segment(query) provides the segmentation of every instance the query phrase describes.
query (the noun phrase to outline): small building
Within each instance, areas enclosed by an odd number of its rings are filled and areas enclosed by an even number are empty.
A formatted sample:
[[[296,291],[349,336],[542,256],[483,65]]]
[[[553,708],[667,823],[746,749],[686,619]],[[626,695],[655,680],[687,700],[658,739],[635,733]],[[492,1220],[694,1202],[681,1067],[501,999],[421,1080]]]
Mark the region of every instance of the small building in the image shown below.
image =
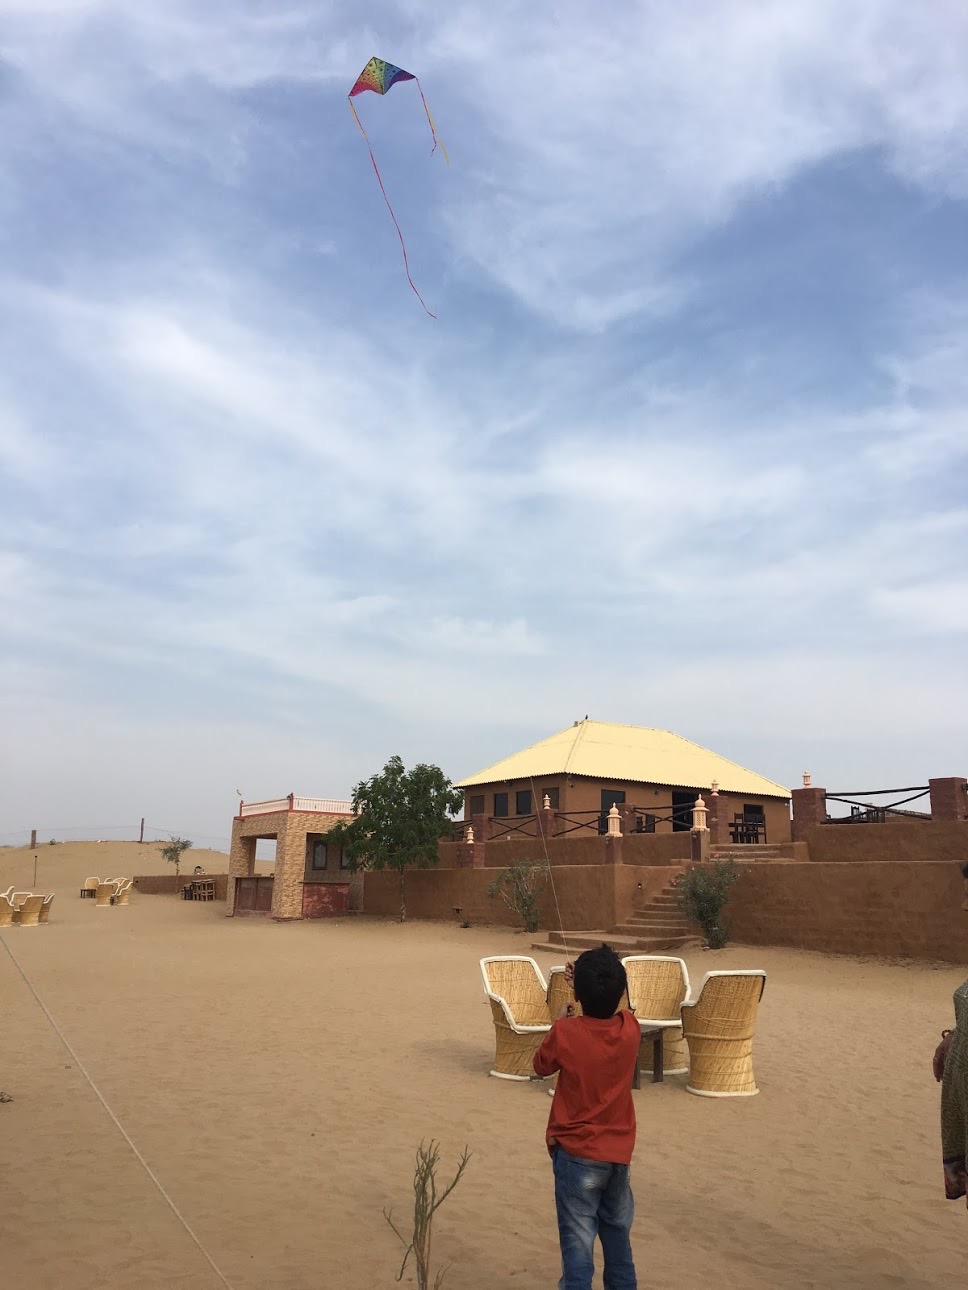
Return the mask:
[[[227,916],[250,912],[270,914],[277,919],[317,918],[348,913],[354,878],[338,843],[328,837],[336,823],[348,823],[354,818],[352,802],[333,799],[298,797],[292,794],[284,798],[241,804],[233,821],[227,893]],[[259,840],[275,840],[276,854],[273,875],[255,874],[256,847]]]
[[[553,814],[556,835],[585,828],[605,833],[607,814],[614,804],[623,817],[622,833],[684,831],[692,828],[692,808],[701,793],[724,841],[739,843],[779,843],[791,840],[790,790],[674,733],[663,730],[585,719],[458,782],[465,795],[464,818],[480,842],[506,835],[510,829],[523,835],[538,831],[538,813]]]

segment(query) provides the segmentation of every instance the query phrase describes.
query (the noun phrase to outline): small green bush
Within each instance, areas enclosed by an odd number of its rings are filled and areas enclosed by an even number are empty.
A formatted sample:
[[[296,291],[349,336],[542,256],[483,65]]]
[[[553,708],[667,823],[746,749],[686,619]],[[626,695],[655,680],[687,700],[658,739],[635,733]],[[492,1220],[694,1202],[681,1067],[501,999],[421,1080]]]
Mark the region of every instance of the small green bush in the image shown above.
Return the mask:
[[[487,893],[490,898],[502,897],[510,909],[521,918],[525,931],[534,932],[538,930],[540,893],[548,876],[549,868],[547,864],[521,860],[502,872],[488,886]]]
[[[674,883],[679,907],[691,921],[699,925],[710,949],[724,948],[730,938],[729,929],[722,924],[722,916],[730,889],[740,876],[738,866],[732,858],[698,865],[679,876]]]

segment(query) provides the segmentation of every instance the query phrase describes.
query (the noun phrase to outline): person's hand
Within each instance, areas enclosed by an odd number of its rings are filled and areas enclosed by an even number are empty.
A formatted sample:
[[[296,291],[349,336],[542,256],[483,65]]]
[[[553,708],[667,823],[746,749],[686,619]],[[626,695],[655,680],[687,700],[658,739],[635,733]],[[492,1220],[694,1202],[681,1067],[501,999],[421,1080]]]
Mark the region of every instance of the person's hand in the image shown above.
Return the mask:
[[[559,1010],[556,1019],[557,1020],[563,1019],[567,1017],[572,1017],[576,1015],[575,1006],[574,1002],[565,1002]]]
[[[572,988],[574,984],[574,963],[570,961],[566,963],[564,975],[566,983]]]
[[[936,1081],[940,1082],[943,1078],[946,1059],[953,1039],[954,1031],[944,1031],[941,1042],[937,1047],[934,1054],[932,1064],[933,1073]]]

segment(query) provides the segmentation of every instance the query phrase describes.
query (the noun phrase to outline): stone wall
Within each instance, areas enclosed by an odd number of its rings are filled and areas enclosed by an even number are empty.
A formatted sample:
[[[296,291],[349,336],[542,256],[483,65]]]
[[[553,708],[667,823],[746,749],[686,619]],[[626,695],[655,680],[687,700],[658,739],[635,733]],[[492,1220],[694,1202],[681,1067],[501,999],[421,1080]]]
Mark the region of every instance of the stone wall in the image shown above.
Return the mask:
[[[742,876],[731,891],[724,919],[735,941],[752,945],[782,946],[843,953],[914,957],[968,963],[968,913],[962,912],[963,886],[959,865],[946,861],[920,859],[889,862],[853,861],[760,864],[744,863]],[[835,832],[863,832],[880,826],[844,826]]]

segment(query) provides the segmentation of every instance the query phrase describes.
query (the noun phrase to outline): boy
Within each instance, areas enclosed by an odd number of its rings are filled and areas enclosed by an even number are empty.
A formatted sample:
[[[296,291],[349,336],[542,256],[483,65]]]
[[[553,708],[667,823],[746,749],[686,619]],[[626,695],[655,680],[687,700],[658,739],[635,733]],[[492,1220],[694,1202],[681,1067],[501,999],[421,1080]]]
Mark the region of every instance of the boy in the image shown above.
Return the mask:
[[[546,1138],[553,1165],[562,1268],[559,1290],[592,1290],[595,1236],[600,1238],[603,1250],[605,1290],[636,1290],[637,1284],[630,1243],[633,1203],[628,1170],[635,1141],[635,1119],[631,1087],[641,1038],[640,1027],[630,1010],[615,1011],[627,988],[626,972],[616,953],[605,944],[580,955],[573,968],[573,989],[585,1015],[574,1015],[574,1005],[565,1005],[534,1058],[534,1070],[540,1077],[560,1072],[548,1122]]]

